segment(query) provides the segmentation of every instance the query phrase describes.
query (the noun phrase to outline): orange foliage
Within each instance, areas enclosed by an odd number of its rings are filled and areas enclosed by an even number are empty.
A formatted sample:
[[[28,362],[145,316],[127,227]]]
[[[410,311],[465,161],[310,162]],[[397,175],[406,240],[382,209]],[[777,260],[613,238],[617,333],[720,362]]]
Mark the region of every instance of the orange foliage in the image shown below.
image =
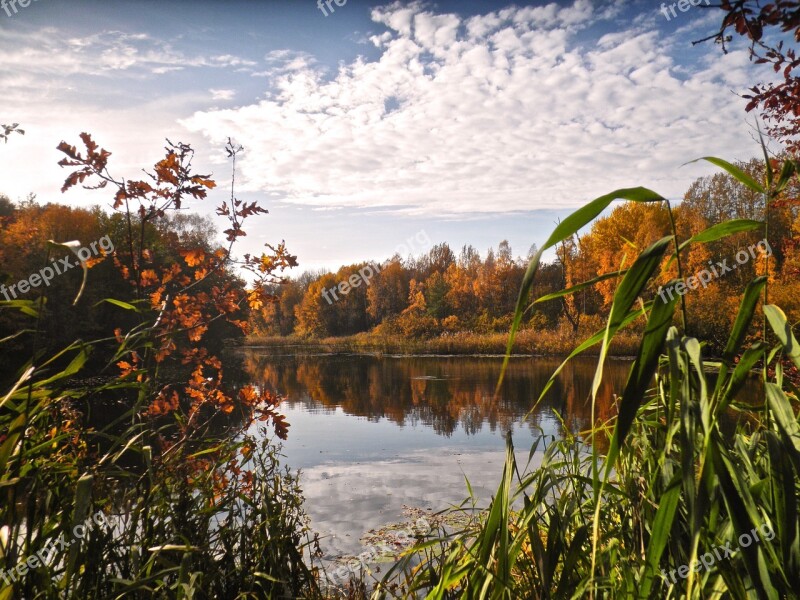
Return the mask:
[[[145,224],[165,216],[167,210],[180,210],[187,199],[203,200],[216,185],[210,176],[192,173],[193,151],[189,145],[168,143],[165,157],[156,162],[147,180],[114,179],[107,170],[110,152],[99,147],[87,133],[81,135],[85,150],[81,152],[64,141],[57,148],[67,156],[59,162],[61,166],[75,168],[66,178],[62,191],[91,182],[89,189],[114,188],[114,209],[124,208],[128,216],[127,256],[117,252],[113,261],[119,273],[135,290],[137,299],[145,296],[152,311],[152,325],[134,336],[124,359],[117,362],[121,378],[137,373],[137,380],[154,399],[143,413],[151,419],[185,409],[188,418],[177,420],[185,430],[199,426],[198,418],[206,409],[229,415],[239,406],[247,420],[272,420],[277,436],[286,437],[287,425],[275,410],[279,403],[277,397],[246,388],[234,396],[224,390],[222,362],[200,345],[213,322],[223,320],[240,329],[245,330],[248,323],[241,318],[243,307],[260,308],[268,296],[264,286],[283,281],[277,274],[296,265],[296,258],[288,253],[283,243],[276,247],[268,246],[270,253],[236,262],[231,255],[232,242],[246,234],[242,224],[247,218],[268,212],[256,204],[239,201],[233,195],[217,207],[217,214],[228,217],[231,226],[225,231],[230,247],[209,252],[199,247],[178,249],[182,262],[157,262],[144,237]],[[182,389],[156,379],[155,365],[171,359],[189,368],[190,375]],[[238,279],[229,275],[229,270],[237,265],[257,275],[254,290],[242,289]],[[229,142],[227,149],[233,159],[243,149]],[[138,233],[130,224],[135,218],[141,226]],[[115,337],[120,341],[123,332],[116,330]]]

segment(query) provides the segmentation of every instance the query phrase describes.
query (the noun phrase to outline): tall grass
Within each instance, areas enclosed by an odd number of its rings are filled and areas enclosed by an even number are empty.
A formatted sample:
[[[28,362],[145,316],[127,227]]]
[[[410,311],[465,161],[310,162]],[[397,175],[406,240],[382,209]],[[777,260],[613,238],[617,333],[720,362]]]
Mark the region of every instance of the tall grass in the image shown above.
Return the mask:
[[[769,277],[758,277],[747,286],[721,360],[707,360],[702,343],[680,329],[688,317],[678,297],[646,299],[649,281],[678,258],[678,277],[682,277],[680,253],[691,245],[711,242],[742,231],[765,230],[766,224],[735,219],[712,227],[688,240],[679,240],[676,232],[644,249],[620,278],[606,326],[578,346],[567,359],[596,346],[599,352],[592,402],[603,379],[605,362],[611,342],[635,320],[647,321],[626,384],[619,397],[618,414],[610,423],[597,423],[588,434],[589,447],[570,437],[547,444],[540,466],[529,471],[517,465],[510,438],[502,480],[488,509],[483,513],[478,531],[443,532],[424,546],[426,563],[415,572],[411,587],[429,598],[553,599],[570,598],[796,598],[800,592],[800,429],[795,411],[799,389],[786,374],[800,370],[800,346],[781,309],[766,302]],[[511,352],[543,253],[593,220],[615,199],[643,202],[667,202],[663,197],[642,187],[617,191],[593,201],[564,220],[531,262],[522,286],[507,351]],[[758,183],[724,160],[708,159],[760,194],[769,207],[795,174],[796,166],[791,160],[775,173],[768,159],[765,181]],[[752,378],[758,377],[765,401],[755,406],[741,403],[737,395]],[[760,340],[745,345],[746,337],[760,331]],[[753,529],[767,533],[752,542]],[[581,289],[580,285],[560,292],[565,295]],[[373,596],[386,597],[385,589],[378,589]],[[429,553],[438,543],[443,551]]]
[[[0,568],[0,600],[65,598],[106,600],[112,598],[286,598],[313,597],[318,593],[314,574],[307,566],[307,555],[315,548],[302,507],[302,497],[296,477],[280,468],[277,450],[264,429],[254,438],[235,435],[236,428],[206,429],[202,439],[174,439],[169,423],[154,431],[151,423],[137,422],[135,402],[99,431],[87,427],[75,407],[87,394],[97,403],[102,396],[117,393],[127,385],[117,380],[87,389],[70,384],[70,376],[78,372],[92,346],[75,344],[63,351],[70,363],[59,371],[49,371],[53,358],[25,369],[16,386],[0,398]],[[73,528],[99,512],[105,515],[78,532]],[[19,570],[26,561],[29,568],[23,575]]]

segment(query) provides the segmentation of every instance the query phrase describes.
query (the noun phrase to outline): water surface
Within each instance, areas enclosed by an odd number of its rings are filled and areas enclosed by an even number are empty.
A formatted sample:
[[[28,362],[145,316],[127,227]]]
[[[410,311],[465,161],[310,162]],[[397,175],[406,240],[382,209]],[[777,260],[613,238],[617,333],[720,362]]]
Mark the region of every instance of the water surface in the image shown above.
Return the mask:
[[[404,505],[439,511],[467,497],[466,477],[483,507],[489,502],[501,475],[507,434],[511,433],[522,465],[526,464],[531,443],[540,435],[563,437],[565,427],[574,434],[588,430],[591,422],[590,389],[596,363],[593,359],[579,360],[568,366],[543,400],[534,409],[535,401],[560,361],[551,358],[513,357],[498,399],[493,395],[503,359],[495,357],[380,357],[357,355],[281,355],[254,348],[245,352],[245,363],[251,381],[287,397],[281,408],[291,426],[283,450],[286,465],[301,470],[301,483],[314,530],[322,534],[325,555],[357,554],[360,550],[359,539],[365,531],[403,520]],[[614,414],[614,394],[623,391],[629,362],[610,359],[596,409],[598,419],[605,420]]]

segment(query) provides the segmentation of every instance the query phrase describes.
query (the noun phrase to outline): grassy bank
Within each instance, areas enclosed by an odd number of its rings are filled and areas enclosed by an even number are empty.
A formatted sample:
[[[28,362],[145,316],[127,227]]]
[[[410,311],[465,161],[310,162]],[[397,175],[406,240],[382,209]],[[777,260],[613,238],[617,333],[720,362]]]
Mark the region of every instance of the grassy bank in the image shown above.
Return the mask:
[[[248,337],[242,345],[250,347],[264,347],[299,352],[402,354],[485,355],[505,355],[509,333],[474,334],[465,332],[449,334],[427,339],[410,339],[399,336],[385,336],[372,333],[363,333],[352,336],[315,339],[295,336],[279,337]],[[579,342],[580,337],[560,331],[546,330],[541,331],[525,330],[519,333],[514,342],[513,353],[524,355],[541,355],[564,356],[569,354]],[[624,332],[613,340],[610,350],[612,356],[634,356],[641,336],[634,332]],[[587,350],[587,354],[597,354],[599,348]]]

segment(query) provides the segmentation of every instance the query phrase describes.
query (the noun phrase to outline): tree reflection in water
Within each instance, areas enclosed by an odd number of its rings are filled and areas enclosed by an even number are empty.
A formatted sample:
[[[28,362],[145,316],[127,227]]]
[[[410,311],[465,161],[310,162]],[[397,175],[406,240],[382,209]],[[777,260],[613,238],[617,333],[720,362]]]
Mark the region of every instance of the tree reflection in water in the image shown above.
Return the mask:
[[[512,359],[499,397],[495,400],[493,396],[502,361],[495,357],[385,357],[341,355],[319,355],[293,356],[266,354],[261,350],[247,350],[245,356],[245,369],[253,383],[284,395],[289,407],[300,405],[309,410],[335,410],[340,407],[345,413],[375,421],[386,419],[398,425],[422,425],[432,428],[437,434],[450,437],[460,426],[469,436],[478,433],[485,426],[494,431],[506,432],[529,412],[560,360],[552,358],[520,357]],[[554,410],[573,434],[588,430],[591,419],[590,391],[596,363],[591,358],[575,360],[565,368],[544,399],[528,417],[527,424],[534,431],[544,418],[552,420]],[[627,375],[628,361],[609,360],[596,406],[598,421],[606,421],[615,413],[614,394],[622,391]]]

